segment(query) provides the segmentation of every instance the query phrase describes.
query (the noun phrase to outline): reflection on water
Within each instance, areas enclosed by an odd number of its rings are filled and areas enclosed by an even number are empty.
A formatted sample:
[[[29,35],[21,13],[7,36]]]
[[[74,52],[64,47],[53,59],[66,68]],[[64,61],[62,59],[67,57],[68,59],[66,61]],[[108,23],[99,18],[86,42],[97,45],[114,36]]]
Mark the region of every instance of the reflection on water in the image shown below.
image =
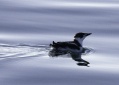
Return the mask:
[[[77,85],[81,84],[82,85],[119,85],[118,78],[119,80],[119,59],[118,55],[119,45],[118,47],[119,39],[118,40],[119,32],[119,8],[119,1],[115,0],[57,0],[4,0],[0,0],[0,44],[0,59],[0,83],[3,85],[43,85],[73,85],[73,84]],[[77,66],[71,58],[58,58],[46,59],[49,50],[48,45],[50,43],[54,40],[57,41],[66,41],[71,40],[73,35],[78,32],[90,32],[94,34],[84,41],[84,46],[93,48],[96,51],[90,55],[82,55],[83,59],[85,59],[91,63],[90,68],[82,67]],[[26,43],[21,45],[20,43]],[[44,47],[40,44],[45,45]]]
[[[13,45],[4,44],[0,44],[0,59],[4,59],[17,58],[23,58],[30,57],[28,58],[33,57],[39,57],[48,56],[48,55],[52,57],[62,57],[62,58],[64,57],[71,58],[76,61],[77,61],[74,57],[72,57],[76,55],[75,54],[71,54],[71,55],[68,53],[59,51],[55,49],[50,49],[52,48],[47,45],[32,45],[20,44],[15,46]],[[85,48],[84,49],[80,55],[81,57],[81,55],[85,55],[89,54],[92,50],[93,49]],[[86,66],[89,64],[82,63],[83,62],[81,61],[77,60],[79,61],[77,62],[81,62],[81,63],[78,63],[78,65],[81,65]],[[85,62],[87,62],[86,60]],[[63,55],[65,56],[62,56]]]
[[[79,52],[78,51],[78,56],[77,54],[77,53],[71,52],[63,51],[53,48],[49,51],[49,56],[53,57],[65,57],[69,58],[69,57],[73,59],[73,60],[78,62],[78,64],[76,65],[83,66],[88,66],[88,64],[90,64],[88,61],[84,60],[81,58],[82,59],[77,59],[77,55],[78,57],[80,57],[83,55],[86,55],[90,53],[92,50],[92,49],[87,48],[83,48],[83,50],[81,53]],[[64,55],[65,56],[63,56],[63,55]]]

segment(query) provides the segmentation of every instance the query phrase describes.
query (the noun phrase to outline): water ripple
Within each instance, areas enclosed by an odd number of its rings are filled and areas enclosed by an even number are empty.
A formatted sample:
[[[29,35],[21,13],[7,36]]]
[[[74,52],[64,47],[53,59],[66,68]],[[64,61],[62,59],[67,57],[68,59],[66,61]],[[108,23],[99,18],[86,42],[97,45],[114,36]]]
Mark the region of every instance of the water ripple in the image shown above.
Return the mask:
[[[33,46],[31,45],[21,44],[19,45],[14,46],[12,45],[0,45],[0,58],[10,58],[25,57],[29,57],[27,56],[31,57],[30,56],[36,57],[40,55],[46,55],[47,54],[49,49],[51,49],[46,45],[36,45],[38,46],[34,45]]]
[[[4,44],[0,44],[0,58],[5,58],[3,59],[8,58],[12,58],[27,57],[40,57],[46,55],[48,56],[48,54],[51,49],[49,46],[50,45],[29,45],[25,44],[13,45]],[[85,48],[87,47],[83,48],[86,50],[82,53],[82,55],[86,55],[90,53],[93,53],[94,52],[93,49],[89,48]],[[64,55],[67,56],[69,55]]]

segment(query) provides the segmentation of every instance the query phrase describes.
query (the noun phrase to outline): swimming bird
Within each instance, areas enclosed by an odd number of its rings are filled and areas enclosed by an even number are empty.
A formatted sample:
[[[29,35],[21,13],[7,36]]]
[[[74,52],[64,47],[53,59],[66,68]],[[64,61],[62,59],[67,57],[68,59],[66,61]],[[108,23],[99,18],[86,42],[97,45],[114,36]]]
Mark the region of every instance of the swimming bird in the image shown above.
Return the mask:
[[[84,50],[83,45],[83,40],[88,36],[92,34],[93,33],[88,33],[78,32],[80,33],[76,33],[74,37],[74,40],[72,41],[58,42],[54,42],[54,40],[52,44],[49,45],[56,51],[54,52],[58,52],[56,53],[60,52],[61,54],[65,54],[70,53],[71,56],[73,60],[80,62],[83,62],[87,64],[85,65],[89,64],[89,62],[84,60],[81,58],[81,54]]]

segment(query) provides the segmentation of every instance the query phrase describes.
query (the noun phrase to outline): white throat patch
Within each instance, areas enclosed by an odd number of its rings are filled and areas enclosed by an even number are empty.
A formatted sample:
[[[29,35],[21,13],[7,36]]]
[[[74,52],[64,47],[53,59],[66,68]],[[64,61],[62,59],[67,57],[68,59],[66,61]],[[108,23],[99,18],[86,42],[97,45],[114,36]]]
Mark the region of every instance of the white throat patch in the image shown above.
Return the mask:
[[[74,38],[82,45],[84,38]]]

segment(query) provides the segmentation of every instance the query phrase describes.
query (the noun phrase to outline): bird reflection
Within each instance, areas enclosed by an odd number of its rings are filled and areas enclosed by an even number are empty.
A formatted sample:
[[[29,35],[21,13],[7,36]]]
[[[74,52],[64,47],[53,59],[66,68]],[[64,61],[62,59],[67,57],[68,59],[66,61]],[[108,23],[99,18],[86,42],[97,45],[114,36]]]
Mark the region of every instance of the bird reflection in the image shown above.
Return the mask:
[[[67,54],[71,54],[70,55],[73,60],[78,62],[77,65],[82,66],[88,66],[88,64],[91,64],[87,61],[82,59],[81,56],[81,55],[87,51],[89,49],[84,48],[82,45],[84,39],[88,36],[92,34],[93,33],[88,33],[78,32],[80,33],[76,33],[74,37],[74,40],[72,41],[59,42],[55,42],[53,41],[51,45],[50,43],[51,48],[53,48],[49,51],[49,55],[53,57],[56,57]]]
[[[70,52],[62,51],[58,49],[52,48],[49,52],[49,56],[54,57],[61,57],[62,55],[66,55],[67,54],[66,58],[67,56],[69,59],[69,57],[73,59],[73,60],[78,62],[77,65],[82,66],[88,66],[88,64],[91,64],[87,61],[82,59],[81,56],[86,53],[90,52],[90,49],[84,48],[83,47],[83,51],[79,53],[80,52]]]

